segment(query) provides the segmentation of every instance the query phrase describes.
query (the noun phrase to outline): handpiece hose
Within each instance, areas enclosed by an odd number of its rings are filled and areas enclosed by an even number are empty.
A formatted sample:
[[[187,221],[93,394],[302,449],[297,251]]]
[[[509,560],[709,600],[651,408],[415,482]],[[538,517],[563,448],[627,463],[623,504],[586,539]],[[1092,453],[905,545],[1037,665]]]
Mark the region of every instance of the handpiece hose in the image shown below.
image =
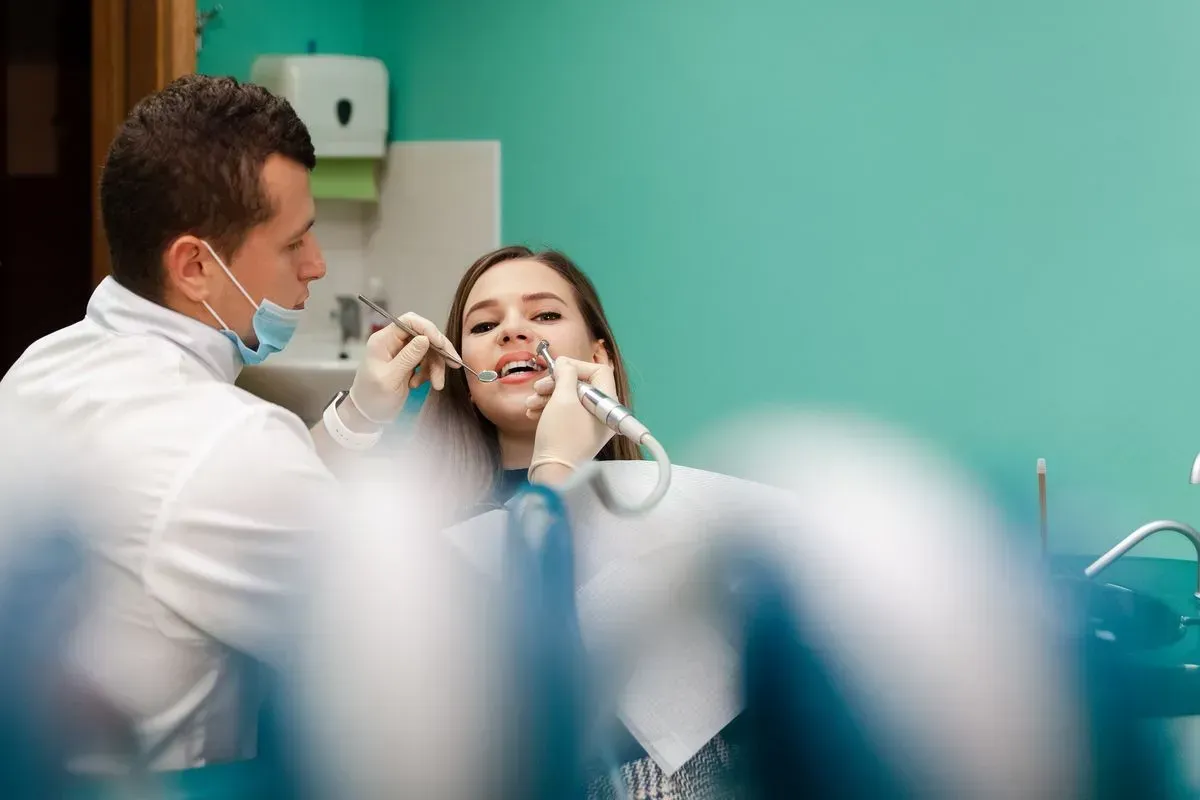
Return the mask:
[[[661,444],[652,436],[648,428],[637,419],[629,409],[596,387],[584,381],[577,381],[576,389],[580,402],[586,409],[609,428],[648,450],[653,456],[659,467],[659,481],[647,499],[638,506],[630,507],[617,500],[599,472],[594,472],[594,480],[597,492],[606,506],[615,513],[628,514],[643,513],[659,503],[669,487],[671,474],[670,460]],[[541,339],[536,349],[538,355],[543,358],[552,377],[556,377],[554,360],[549,351],[549,343]]]

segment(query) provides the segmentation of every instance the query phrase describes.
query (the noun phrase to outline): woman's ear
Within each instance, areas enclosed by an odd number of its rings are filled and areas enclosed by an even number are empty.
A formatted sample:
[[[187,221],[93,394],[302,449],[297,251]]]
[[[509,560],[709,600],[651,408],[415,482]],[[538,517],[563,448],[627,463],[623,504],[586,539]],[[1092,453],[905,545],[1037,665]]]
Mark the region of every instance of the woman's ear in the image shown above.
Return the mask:
[[[599,339],[594,342],[593,346],[592,359],[593,363],[608,365],[612,365],[612,359],[604,340]]]

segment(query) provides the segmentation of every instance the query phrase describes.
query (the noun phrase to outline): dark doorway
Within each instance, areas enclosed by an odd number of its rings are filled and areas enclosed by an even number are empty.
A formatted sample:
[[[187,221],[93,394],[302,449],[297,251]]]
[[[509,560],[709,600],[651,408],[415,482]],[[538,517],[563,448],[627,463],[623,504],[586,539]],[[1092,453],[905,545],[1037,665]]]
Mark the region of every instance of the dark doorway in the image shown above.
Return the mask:
[[[6,0],[0,47],[6,77],[0,84],[0,101],[5,110],[3,139],[0,143],[0,167],[5,209],[0,232],[0,375],[37,338],[82,319],[92,288],[92,104],[91,3],[74,0]]]

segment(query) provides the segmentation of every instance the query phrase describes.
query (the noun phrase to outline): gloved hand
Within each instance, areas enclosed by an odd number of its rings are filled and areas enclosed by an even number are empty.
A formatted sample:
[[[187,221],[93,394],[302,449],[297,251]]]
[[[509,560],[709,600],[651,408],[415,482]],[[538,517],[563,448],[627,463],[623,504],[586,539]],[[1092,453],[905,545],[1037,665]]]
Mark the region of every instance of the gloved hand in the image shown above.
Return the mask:
[[[612,366],[606,363],[585,362],[565,357],[555,358],[557,379],[548,374],[534,383],[535,394],[526,400],[526,416],[538,420],[529,478],[533,480],[539,475],[562,475],[564,469],[571,469],[594,458],[615,433],[589,412],[581,403],[576,392],[576,381],[585,380],[613,398],[617,397],[615,375]]]
[[[444,389],[447,366],[459,368],[458,364],[449,362],[435,351],[435,346],[457,356],[457,351],[433,323],[413,313],[406,313],[399,319],[419,335],[413,338],[392,323],[368,337],[363,361],[356,373],[348,398],[365,418],[381,426],[392,422],[403,407],[410,390],[429,380],[435,390]]]

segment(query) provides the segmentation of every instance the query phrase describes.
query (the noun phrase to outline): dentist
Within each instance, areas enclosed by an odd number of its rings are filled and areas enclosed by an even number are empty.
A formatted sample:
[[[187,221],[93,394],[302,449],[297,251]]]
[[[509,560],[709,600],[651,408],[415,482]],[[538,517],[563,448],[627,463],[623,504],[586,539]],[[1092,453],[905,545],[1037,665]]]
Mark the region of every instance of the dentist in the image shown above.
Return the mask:
[[[315,208],[308,181],[315,153],[306,127],[286,100],[231,79],[191,75],[140,101],[114,136],[100,182],[101,211],[113,269],[93,292],[84,320],[35,342],[0,381],[0,417],[48,426],[84,458],[97,458],[106,466],[98,477],[109,515],[93,540],[92,598],[72,648],[71,669],[132,721],[143,754],[152,752],[151,769],[174,771],[253,755],[253,691],[243,657],[271,663],[281,650],[280,633],[311,541],[329,530],[341,498],[329,463],[371,447],[402,408],[409,391],[426,378],[442,390],[448,365],[429,346],[453,349],[432,323],[410,314],[405,321],[421,335],[410,340],[393,325],[372,335],[354,382],[331,401],[322,421],[309,432],[295,415],[233,385],[241,369],[285,348],[296,327],[313,283],[327,270],[313,231]],[[11,449],[0,450],[0,459],[17,458]]]

